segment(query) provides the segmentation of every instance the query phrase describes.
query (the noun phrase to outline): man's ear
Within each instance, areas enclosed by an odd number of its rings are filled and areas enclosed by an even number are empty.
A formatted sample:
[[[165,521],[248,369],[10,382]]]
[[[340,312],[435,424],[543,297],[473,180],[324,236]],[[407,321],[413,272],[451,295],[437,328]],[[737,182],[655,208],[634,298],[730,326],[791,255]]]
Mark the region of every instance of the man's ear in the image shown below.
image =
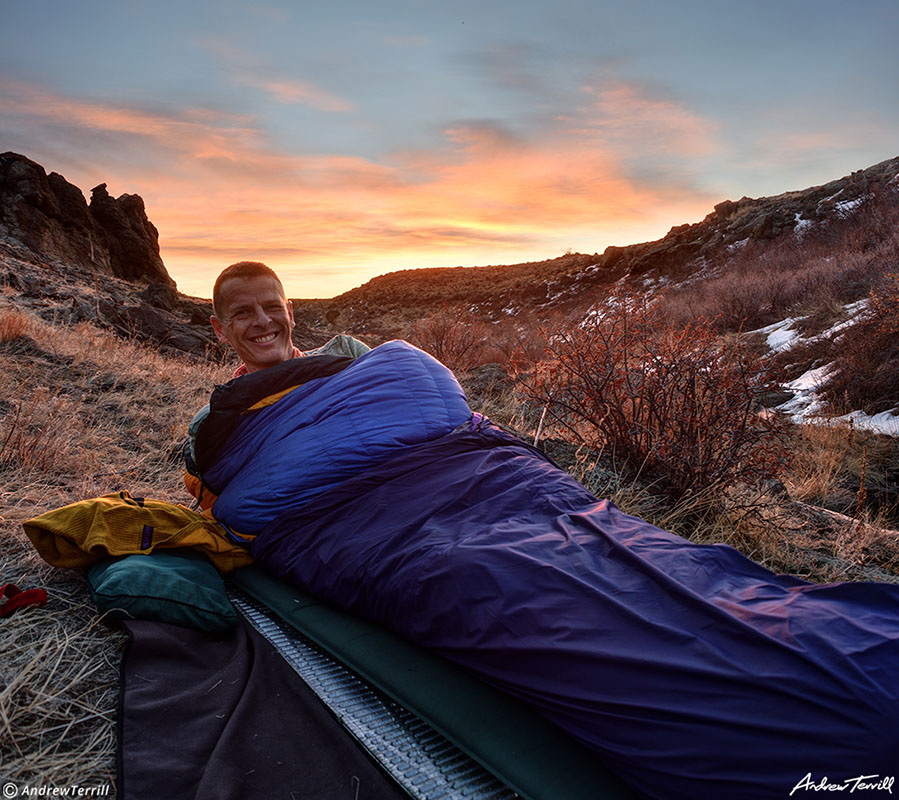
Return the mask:
[[[292,302],[290,300],[286,300],[287,309],[290,322],[290,326],[291,330],[295,327],[294,315]]]
[[[225,343],[230,343],[229,338],[228,338],[220,321],[213,315],[210,318],[210,323],[212,326],[219,341]]]

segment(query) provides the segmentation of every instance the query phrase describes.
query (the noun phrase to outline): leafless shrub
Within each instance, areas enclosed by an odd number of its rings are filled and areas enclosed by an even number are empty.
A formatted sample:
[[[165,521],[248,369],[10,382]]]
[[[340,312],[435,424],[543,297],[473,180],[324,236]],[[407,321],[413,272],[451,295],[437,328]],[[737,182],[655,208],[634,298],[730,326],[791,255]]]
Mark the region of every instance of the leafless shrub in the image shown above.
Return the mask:
[[[860,409],[872,414],[890,410],[899,406],[899,274],[890,274],[871,292],[868,310],[859,321],[843,330],[834,350],[837,356],[836,366],[822,393],[833,406],[845,412]]]
[[[452,370],[464,372],[484,363],[483,353],[486,340],[489,332],[486,324],[472,317],[464,307],[443,306],[438,310],[413,325],[409,337],[411,342],[432,355]]]
[[[579,328],[558,333],[549,346],[550,356],[527,380],[529,394],[543,404],[554,421],[589,444],[610,454],[620,463],[659,480],[671,496],[680,496],[732,481],[753,481],[773,475],[786,459],[781,424],[775,416],[757,413],[755,397],[767,383],[763,365],[738,339],[723,340],[709,324],[695,323],[677,330],[664,324],[659,310],[642,301],[618,296],[602,315],[597,314]]]

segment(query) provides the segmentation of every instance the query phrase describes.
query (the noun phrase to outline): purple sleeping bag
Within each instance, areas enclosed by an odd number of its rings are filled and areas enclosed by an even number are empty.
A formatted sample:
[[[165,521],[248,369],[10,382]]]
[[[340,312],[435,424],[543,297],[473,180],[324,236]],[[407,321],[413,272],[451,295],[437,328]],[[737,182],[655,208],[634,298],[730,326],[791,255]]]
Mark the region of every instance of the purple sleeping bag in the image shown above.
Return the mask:
[[[774,574],[726,546],[692,544],[598,500],[536,450],[475,414],[467,426],[393,448],[268,522],[253,542],[253,555],[270,570],[327,601],[381,623],[524,700],[594,751],[642,795],[663,800],[718,798],[756,800],[800,794],[823,779],[836,784],[862,775],[888,777],[899,759],[899,587],[882,584],[814,584]],[[408,395],[410,376],[394,368],[391,382],[398,397]],[[414,360],[445,379],[446,370],[434,360]],[[308,453],[295,452],[296,471],[309,470]],[[227,492],[227,447],[217,473]]]

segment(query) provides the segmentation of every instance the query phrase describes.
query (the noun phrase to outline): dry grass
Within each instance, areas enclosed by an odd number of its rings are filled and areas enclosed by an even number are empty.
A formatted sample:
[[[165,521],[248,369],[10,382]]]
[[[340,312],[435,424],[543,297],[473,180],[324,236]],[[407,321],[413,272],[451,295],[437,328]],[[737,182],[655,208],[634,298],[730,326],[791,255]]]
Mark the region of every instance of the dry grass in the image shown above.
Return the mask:
[[[892,437],[878,436],[843,425],[823,426],[806,426],[796,427],[792,449],[794,457],[790,469],[782,476],[791,496],[800,501],[825,507],[844,514],[857,515],[860,496],[883,517],[886,527],[895,527],[899,521],[899,509],[890,506],[890,502],[874,503],[875,496],[889,494],[889,482],[899,468],[899,443]]]
[[[0,343],[0,582],[16,583],[20,588],[45,587],[49,603],[43,608],[24,608],[0,623],[0,777],[28,786],[111,783],[114,778],[114,718],[123,635],[99,622],[80,572],[50,568],[39,559],[21,529],[22,521],[74,501],[126,489],[135,494],[181,503],[190,501],[182,486],[178,448],[191,415],[207,400],[211,385],[227,377],[228,369],[160,355],[151,348],[120,340],[87,324],[59,328],[8,307],[0,307],[0,320],[14,313],[26,318],[21,334]]]
[[[48,606],[21,610],[3,622],[2,637],[3,644],[2,687],[0,691],[0,777],[27,785],[105,784],[114,782],[113,754],[115,746],[113,723],[118,684],[118,663],[125,636],[104,626],[87,600],[81,576],[35,563],[33,554],[22,552],[17,575],[6,561],[12,548],[4,529],[4,578],[23,586],[43,585],[48,593]]]
[[[7,308],[0,311],[0,343],[5,342],[13,341],[23,336],[28,327],[30,319],[28,315],[15,309]]]

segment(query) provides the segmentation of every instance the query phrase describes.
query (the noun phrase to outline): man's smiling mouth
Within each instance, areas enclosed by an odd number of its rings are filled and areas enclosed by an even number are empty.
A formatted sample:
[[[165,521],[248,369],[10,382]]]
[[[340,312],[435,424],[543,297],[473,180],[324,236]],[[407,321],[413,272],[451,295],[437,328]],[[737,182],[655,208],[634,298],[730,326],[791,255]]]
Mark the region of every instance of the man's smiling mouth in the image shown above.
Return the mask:
[[[250,339],[252,342],[258,344],[264,344],[274,340],[278,335],[277,331],[260,337]]]

